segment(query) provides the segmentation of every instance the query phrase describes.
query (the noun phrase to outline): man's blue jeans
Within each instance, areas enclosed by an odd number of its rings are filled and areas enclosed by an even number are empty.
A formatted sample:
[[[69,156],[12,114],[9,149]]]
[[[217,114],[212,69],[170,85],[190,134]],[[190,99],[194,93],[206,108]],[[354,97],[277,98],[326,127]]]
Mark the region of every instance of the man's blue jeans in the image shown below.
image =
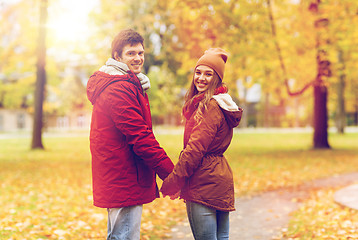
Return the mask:
[[[108,214],[108,229],[107,240],[140,240],[140,230],[141,220],[143,205],[138,205],[134,206],[121,208],[107,208]]]
[[[225,212],[216,210],[203,205],[188,201],[186,203],[187,213],[192,232],[195,240],[218,240],[229,239],[229,212]]]

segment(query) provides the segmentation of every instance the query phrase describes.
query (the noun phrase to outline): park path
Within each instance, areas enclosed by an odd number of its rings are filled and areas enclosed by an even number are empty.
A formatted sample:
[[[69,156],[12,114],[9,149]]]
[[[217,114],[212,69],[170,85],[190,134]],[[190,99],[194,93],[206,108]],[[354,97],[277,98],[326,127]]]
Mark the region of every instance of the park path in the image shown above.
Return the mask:
[[[301,201],[309,197],[310,191],[326,188],[336,188],[343,187],[358,182],[358,172],[356,173],[350,173],[327,178],[320,179],[309,182],[294,188],[286,188],[264,193],[248,198],[240,198],[236,199],[236,211],[230,214],[230,239],[235,240],[270,240],[281,234],[281,229],[287,226],[289,219],[289,214],[293,211],[297,210]],[[172,228],[172,235],[170,239],[175,240],[193,240],[189,224],[185,219],[176,226]]]

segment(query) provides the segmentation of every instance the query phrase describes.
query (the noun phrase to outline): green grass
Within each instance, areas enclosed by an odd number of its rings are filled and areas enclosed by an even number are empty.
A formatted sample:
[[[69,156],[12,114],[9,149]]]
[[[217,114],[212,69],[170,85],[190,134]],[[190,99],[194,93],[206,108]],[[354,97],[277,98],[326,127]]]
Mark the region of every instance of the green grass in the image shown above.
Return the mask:
[[[312,150],[312,136],[308,133],[281,134],[263,133],[250,134],[244,133],[235,135],[231,145],[226,155],[229,160],[234,172],[236,189],[236,193],[240,195],[245,195],[275,189],[281,187],[294,186],[310,180],[349,172],[358,171],[358,148],[355,146],[358,139],[358,133],[347,134],[343,136],[335,134],[330,135],[331,150]]]
[[[92,207],[90,157],[88,136],[83,136],[75,137],[44,137],[45,150],[30,151],[30,138],[24,138],[0,139],[0,201],[2,205],[0,209],[0,239],[88,239],[92,238],[103,239],[106,233],[106,210]],[[329,140],[332,150],[312,150],[312,135],[308,133],[279,134],[267,133],[243,133],[239,131],[234,137],[231,145],[226,154],[234,173],[236,192],[237,196],[242,196],[283,187],[296,185],[313,179],[351,172],[358,171],[358,150],[357,145],[358,133],[348,133],[344,135],[330,134]],[[169,226],[185,216],[184,206],[180,200],[172,201],[166,198],[158,200],[144,207],[142,226],[142,239],[164,239],[169,230]],[[175,163],[182,148],[182,134],[166,134],[161,131],[156,134],[157,139]]]

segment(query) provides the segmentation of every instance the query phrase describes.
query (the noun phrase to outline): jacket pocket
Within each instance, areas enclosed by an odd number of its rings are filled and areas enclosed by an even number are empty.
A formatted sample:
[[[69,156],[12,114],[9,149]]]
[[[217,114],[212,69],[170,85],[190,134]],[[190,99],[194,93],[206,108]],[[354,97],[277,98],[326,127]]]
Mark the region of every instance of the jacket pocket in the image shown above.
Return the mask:
[[[144,164],[142,160],[138,159],[136,159],[135,164],[136,162],[137,174],[137,180],[138,184],[142,187],[146,187],[146,188],[150,187],[154,184],[155,178],[155,172],[145,164]]]

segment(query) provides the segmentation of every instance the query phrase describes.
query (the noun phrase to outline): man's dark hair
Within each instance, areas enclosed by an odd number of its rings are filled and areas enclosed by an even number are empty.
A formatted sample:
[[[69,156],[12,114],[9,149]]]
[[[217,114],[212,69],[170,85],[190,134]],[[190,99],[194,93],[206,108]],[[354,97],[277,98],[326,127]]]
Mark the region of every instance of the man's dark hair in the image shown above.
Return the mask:
[[[144,49],[144,43],[143,45],[144,40],[142,36],[137,32],[132,29],[127,29],[120,32],[119,32],[112,42],[112,57],[114,60],[114,53],[117,52],[120,57],[122,56],[122,52],[124,47],[129,44],[131,46],[138,45],[136,44],[141,43]]]

